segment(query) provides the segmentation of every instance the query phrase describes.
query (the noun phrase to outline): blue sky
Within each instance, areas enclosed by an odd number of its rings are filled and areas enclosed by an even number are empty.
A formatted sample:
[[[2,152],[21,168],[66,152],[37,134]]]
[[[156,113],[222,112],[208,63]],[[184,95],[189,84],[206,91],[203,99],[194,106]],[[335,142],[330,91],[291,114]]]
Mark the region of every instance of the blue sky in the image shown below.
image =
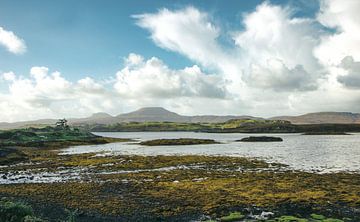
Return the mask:
[[[231,114],[269,117],[279,115],[297,115],[310,112],[333,111],[360,112],[360,13],[360,0],[255,0],[249,1],[227,0],[145,1],[77,0],[48,1],[42,0],[23,1],[17,0],[0,0],[0,114],[0,121],[13,121],[43,118],[76,117],[88,116],[96,112],[105,112],[115,115],[147,106],[160,106],[185,115],[202,114]]]
[[[130,53],[138,53],[146,57],[156,56],[160,58],[173,68],[182,68],[194,63],[185,57],[158,47],[149,39],[149,32],[135,25],[135,20],[131,15],[154,12],[162,8],[177,9],[191,5],[210,13],[217,22],[221,23],[223,29],[232,28],[241,28],[241,15],[254,9],[263,0],[245,1],[216,1],[212,0],[192,1],[125,1],[109,0],[103,1],[97,0],[87,1],[83,0],[75,1],[70,0],[58,1],[36,0],[28,1],[14,0],[8,1],[0,0],[0,25],[7,29],[11,30],[26,41],[27,51],[24,55],[12,55],[4,49],[0,50],[0,71],[13,71],[20,74],[27,74],[32,66],[45,66],[55,70],[61,70],[64,76],[71,80],[75,80],[83,76],[91,76],[100,79],[114,74],[123,64],[123,58]],[[300,9],[296,12],[301,16],[314,14],[318,6],[318,1],[290,1],[279,0],[270,2],[277,4],[291,5]],[[224,37],[223,42],[229,41]]]

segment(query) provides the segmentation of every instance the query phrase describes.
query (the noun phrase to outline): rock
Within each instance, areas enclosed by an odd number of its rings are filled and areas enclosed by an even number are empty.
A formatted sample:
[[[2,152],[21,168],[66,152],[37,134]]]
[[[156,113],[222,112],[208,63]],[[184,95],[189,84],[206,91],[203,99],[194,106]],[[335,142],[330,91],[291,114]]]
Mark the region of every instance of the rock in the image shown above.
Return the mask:
[[[249,136],[251,137],[246,137],[239,140],[235,140],[238,142],[282,142],[283,140],[282,138],[278,137],[261,136]]]

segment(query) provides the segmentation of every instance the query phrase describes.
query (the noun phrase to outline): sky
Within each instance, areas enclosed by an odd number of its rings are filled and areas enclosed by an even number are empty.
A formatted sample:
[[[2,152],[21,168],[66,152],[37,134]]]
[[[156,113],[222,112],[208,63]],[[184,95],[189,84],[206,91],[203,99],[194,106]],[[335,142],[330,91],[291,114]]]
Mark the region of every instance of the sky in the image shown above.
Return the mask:
[[[218,0],[178,1],[136,1],[96,0],[90,1],[0,0],[0,121],[10,122],[43,118],[82,117],[98,112],[105,112],[114,115],[149,106],[160,106],[184,115],[207,114],[232,114],[268,117],[282,115],[296,115],[312,112],[329,111],[360,112],[360,13],[360,0],[284,0],[224,1]]]

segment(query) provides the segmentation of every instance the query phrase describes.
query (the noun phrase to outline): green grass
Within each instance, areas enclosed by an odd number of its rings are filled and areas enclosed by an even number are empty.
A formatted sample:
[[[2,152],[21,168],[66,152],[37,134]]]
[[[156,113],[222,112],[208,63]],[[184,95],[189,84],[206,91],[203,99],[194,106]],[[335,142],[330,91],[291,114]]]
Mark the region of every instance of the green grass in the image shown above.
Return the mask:
[[[231,222],[240,220],[244,218],[245,217],[242,213],[238,212],[233,212],[229,214],[229,215],[221,217],[220,220],[222,222]]]
[[[322,215],[316,214],[312,214],[310,215],[312,219],[318,220],[322,220],[326,219],[326,217]]]
[[[34,216],[34,213],[31,207],[23,203],[17,202],[13,202],[5,200],[1,200],[3,201],[0,201],[0,222],[42,222],[43,220],[39,218]]]

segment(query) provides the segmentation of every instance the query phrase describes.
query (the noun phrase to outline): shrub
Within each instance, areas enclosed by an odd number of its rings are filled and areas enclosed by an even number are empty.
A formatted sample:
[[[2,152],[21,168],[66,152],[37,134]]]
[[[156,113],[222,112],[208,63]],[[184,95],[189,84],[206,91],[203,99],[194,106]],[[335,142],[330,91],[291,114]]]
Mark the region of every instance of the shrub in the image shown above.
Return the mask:
[[[24,221],[24,218],[28,216],[33,216],[33,212],[31,207],[22,203],[16,203],[8,201],[1,201],[0,204],[0,222],[20,222]]]

